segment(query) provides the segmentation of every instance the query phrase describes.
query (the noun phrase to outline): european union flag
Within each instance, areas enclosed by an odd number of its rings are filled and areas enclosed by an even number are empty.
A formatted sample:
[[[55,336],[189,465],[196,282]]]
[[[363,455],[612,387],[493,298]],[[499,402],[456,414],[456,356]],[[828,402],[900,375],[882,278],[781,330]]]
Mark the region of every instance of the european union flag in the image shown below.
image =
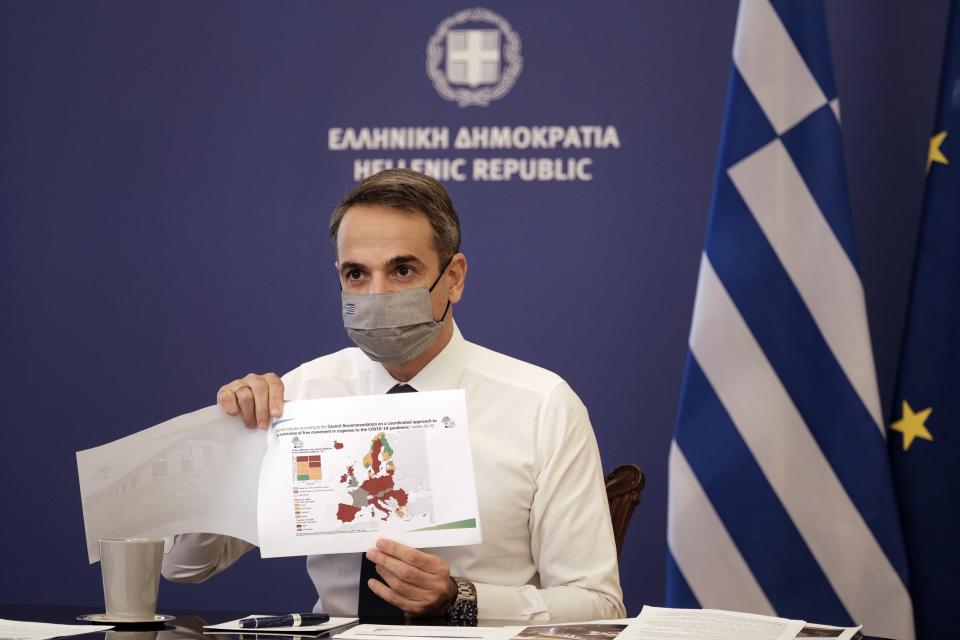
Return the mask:
[[[960,397],[960,7],[954,2],[951,7],[941,79],[938,113],[929,148],[926,194],[917,250],[912,292],[888,441],[907,549],[917,637],[923,640],[956,637],[960,610]]]
[[[845,182],[837,99],[822,0],[741,0],[721,148],[692,321],[688,358],[669,470],[668,561],[668,605],[729,609],[842,625],[863,623],[866,633],[909,640],[913,632],[905,550],[897,512]]]

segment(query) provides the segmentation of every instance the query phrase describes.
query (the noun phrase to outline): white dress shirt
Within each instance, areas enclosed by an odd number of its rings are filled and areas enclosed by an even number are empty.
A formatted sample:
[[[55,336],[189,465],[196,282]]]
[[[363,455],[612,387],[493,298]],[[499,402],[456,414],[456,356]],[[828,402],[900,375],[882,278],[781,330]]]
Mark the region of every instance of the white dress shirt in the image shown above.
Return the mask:
[[[625,617],[614,540],[597,444],[585,407],[568,385],[553,373],[465,341],[456,327],[450,343],[407,384],[419,391],[465,389],[483,540],[479,545],[424,549],[448,561],[452,575],[463,576],[476,585],[480,618],[537,621],[613,619]],[[341,396],[383,394],[398,383],[385,369],[354,347],[309,362],[283,376],[286,401]],[[222,571],[253,546],[243,541],[213,534],[181,534],[164,558],[163,575],[173,581],[196,582]],[[361,554],[309,555],[306,567],[320,597],[314,609],[333,615],[356,615]]]

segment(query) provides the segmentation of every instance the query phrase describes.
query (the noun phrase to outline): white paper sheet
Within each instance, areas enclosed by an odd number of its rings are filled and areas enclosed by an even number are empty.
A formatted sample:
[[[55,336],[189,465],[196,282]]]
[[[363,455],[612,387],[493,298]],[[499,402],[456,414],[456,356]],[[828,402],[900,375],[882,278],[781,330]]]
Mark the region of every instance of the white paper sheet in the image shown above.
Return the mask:
[[[88,555],[91,563],[99,560],[98,539],[120,537],[165,537],[180,533],[202,532],[224,534],[257,544],[256,507],[259,470],[267,442],[267,433],[263,430],[244,428],[241,418],[228,416],[218,406],[211,406],[173,419],[100,447],[76,452]]]
[[[202,532],[229,535],[260,546],[263,557],[333,553],[368,550],[382,536],[419,548],[480,543],[481,536],[463,390],[289,402],[271,430],[246,429],[240,418],[227,416],[217,405],[183,415],[111,443],[76,453],[89,562],[99,561],[98,539],[120,537],[167,537],[182,533]],[[306,456],[321,466],[305,467],[305,478],[297,478],[297,458]]]
[[[639,616],[630,623],[617,640],[793,640],[804,625],[803,621],[726,611],[705,609],[683,609],[661,608],[645,605]]]
[[[383,536],[413,547],[437,547],[480,543],[481,535],[463,390],[444,391],[310,400],[287,403],[282,418],[275,420],[261,469],[258,505],[259,538],[262,557],[354,552],[370,549]]]
[[[462,640],[509,640],[526,628],[522,626],[498,627],[465,627],[443,626],[387,625],[364,624],[353,627],[341,634],[335,635],[334,638],[342,638],[346,640],[396,640],[406,638],[424,638],[441,640],[445,639]]]
[[[45,640],[60,637],[86,634],[113,629],[113,625],[70,625],[34,622],[0,619],[0,637],[4,640]]]
[[[260,635],[269,635],[274,634],[287,635],[301,633],[320,633],[355,622],[359,619],[355,617],[331,617],[327,623],[316,625],[306,625],[298,627],[272,627],[252,629],[243,628],[240,624],[241,618],[217,624],[204,626],[204,630],[229,632],[254,633]],[[264,614],[252,614],[246,617],[263,617]]]

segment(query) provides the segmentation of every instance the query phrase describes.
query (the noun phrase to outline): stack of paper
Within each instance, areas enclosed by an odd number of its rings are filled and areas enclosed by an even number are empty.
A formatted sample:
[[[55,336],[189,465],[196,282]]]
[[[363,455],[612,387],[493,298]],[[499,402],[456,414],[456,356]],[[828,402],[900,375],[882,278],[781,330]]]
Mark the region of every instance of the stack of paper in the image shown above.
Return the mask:
[[[827,638],[838,640],[850,640],[858,636],[861,627],[844,628],[810,624],[804,621],[728,611],[704,609],[674,609],[645,606],[639,616],[630,623],[621,635],[620,640],[791,640],[808,637]]]

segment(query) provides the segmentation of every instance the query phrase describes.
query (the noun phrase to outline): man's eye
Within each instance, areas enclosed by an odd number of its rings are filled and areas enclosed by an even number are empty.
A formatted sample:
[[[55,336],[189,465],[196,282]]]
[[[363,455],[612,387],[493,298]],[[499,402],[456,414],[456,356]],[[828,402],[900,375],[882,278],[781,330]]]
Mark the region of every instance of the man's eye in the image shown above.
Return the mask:
[[[404,277],[411,275],[412,271],[410,267],[405,265],[399,265],[397,268],[397,274]]]
[[[346,280],[356,280],[361,279],[362,273],[359,269],[355,269],[348,272],[346,276]]]

